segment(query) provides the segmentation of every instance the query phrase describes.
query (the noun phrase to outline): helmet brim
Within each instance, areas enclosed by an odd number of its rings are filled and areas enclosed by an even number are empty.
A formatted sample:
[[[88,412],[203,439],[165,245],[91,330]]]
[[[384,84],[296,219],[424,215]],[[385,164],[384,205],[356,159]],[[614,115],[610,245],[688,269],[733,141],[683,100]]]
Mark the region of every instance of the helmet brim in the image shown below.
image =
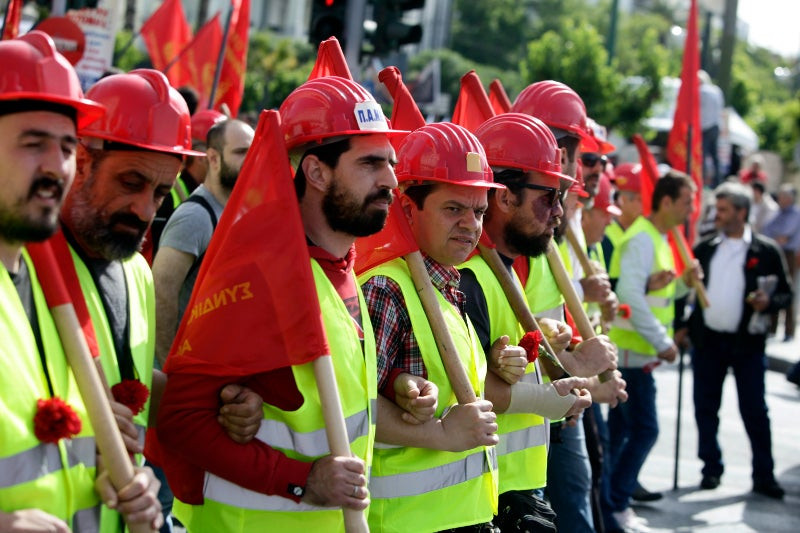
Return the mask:
[[[63,105],[75,109],[77,114],[76,130],[80,134],[82,130],[104,116],[106,109],[103,105],[88,99],[75,99],[44,94],[37,92],[13,92],[3,94],[0,99],[5,101],[16,100],[30,100],[48,102]]]

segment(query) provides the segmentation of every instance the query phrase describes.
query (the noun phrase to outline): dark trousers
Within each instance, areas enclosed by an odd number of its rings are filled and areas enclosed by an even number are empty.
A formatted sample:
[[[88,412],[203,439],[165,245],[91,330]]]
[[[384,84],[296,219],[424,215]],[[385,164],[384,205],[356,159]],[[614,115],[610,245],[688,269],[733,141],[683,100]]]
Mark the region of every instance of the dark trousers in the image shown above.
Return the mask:
[[[713,126],[702,131],[702,138],[703,156],[704,162],[707,157],[711,158],[713,169],[708,185],[715,188],[722,180],[722,176],[720,176],[719,160],[718,158],[717,147],[720,130],[718,126]],[[703,167],[704,171],[706,167],[704,163]]]
[[[721,402],[723,383],[729,368],[733,370],[737,388],[739,409],[752,448],[752,477],[755,482],[769,482],[774,480],[773,474],[774,464],[771,451],[771,434],[765,395],[766,356],[762,353],[741,353],[737,349],[741,343],[733,334],[717,333],[706,329],[704,348],[694,350],[692,361],[694,376],[693,389],[696,421],[698,429],[698,455],[704,464],[702,474],[708,476],[721,476],[724,470],[721,451],[717,437],[719,422],[718,414]]]

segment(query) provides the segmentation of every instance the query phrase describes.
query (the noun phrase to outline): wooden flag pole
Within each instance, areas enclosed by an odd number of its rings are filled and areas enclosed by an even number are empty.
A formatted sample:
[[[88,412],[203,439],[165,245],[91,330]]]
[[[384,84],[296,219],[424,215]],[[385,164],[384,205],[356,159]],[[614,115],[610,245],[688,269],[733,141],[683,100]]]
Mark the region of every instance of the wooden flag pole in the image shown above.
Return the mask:
[[[586,340],[596,337],[596,333],[574,288],[565,267],[561,257],[552,239],[546,253],[547,260],[558,287],[564,297],[567,307],[575,322],[581,336]],[[611,371],[607,370],[598,375],[601,382],[607,381],[612,377]]]
[[[672,228],[671,230],[673,238],[676,243],[681,258],[686,268],[689,268],[693,263],[693,258],[688,249],[685,241],[678,228]],[[698,301],[703,308],[706,309],[710,307],[710,302],[702,280],[692,277],[691,284],[692,288],[695,289]]]
[[[435,339],[446,372],[457,400],[460,404],[475,402],[477,399],[476,394],[460,359],[440,309],[435,289],[432,284],[420,252],[416,251],[404,256]]]
[[[541,331],[538,322],[530,310],[524,295],[520,288],[506,268],[496,250],[479,242],[478,247],[480,253],[500,283],[506,297],[514,312],[517,319],[525,331]],[[545,356],[547,360],[560,370],[564,369],[542,331],[542,345],[545,349]]]
[[[326,434],[331,454],[336,456],[353,457],[344,419],[343,411],[334,372],[332,360],[330,355],[325,355],[313,360],[313,369],[321,404]],[[346,533],[369,533],[369,529],[363,512],[355,509],[343,508],[345,527]]]
[[[567,225],[566,232],[566,238],[569,244],[575,253],[585,274],[588,276],[600,274],[590,260],[586,251],[581,245],[573,229],[570,225]]]

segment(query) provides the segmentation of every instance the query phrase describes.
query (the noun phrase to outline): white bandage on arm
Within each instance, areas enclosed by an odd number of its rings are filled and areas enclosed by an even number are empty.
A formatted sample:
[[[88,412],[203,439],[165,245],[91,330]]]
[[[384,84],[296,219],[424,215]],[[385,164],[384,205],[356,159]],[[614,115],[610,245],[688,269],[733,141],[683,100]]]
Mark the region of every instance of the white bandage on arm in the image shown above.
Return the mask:
[[[511,387],[511,399],[505,413],[534,413],[549,419],[558,419],[563,417],[573,405],[577,399],[577,395],[571,394],[561,396],[551,383],[537,384],[522,382],[518,382]]]

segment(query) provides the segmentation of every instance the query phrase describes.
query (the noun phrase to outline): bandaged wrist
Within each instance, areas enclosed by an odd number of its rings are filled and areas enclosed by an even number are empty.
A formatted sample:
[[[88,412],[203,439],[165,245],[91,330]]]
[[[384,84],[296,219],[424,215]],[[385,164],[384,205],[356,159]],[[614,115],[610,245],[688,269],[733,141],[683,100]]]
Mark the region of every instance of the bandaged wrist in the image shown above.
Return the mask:
[[[541,384],[518,382],[511,387],[511,397],[509,405],[504,413],[533,413],[549,419],[558,419],[564,416],[569,410],[577,399],[577,395],[569,394],[561,397],[551,383]]]

